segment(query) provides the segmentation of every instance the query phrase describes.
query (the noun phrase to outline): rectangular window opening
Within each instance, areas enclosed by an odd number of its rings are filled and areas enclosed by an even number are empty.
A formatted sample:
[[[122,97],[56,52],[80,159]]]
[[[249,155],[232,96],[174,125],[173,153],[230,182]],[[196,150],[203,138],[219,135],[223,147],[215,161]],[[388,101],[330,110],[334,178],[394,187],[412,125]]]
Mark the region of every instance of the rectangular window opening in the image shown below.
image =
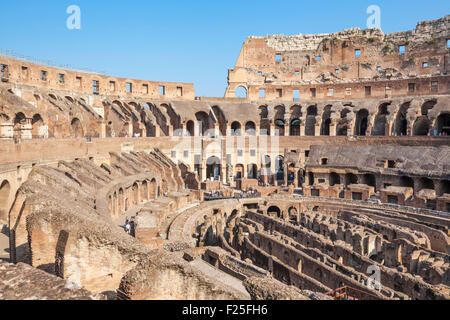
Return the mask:
[[[282,54],[278,53],[277,55],[276,53],[276,62],[279,63],[282,61]]]
[[[355,58],[360,58],[361,56],[361,50],[360,49],[356,49],[355,52]]]
[[[311,96],[313,98],[317,97],[316,96],[316,88],[310,88]]]
[[[47,81],[47,71],[42,70],[41,73],[41,80],[43,81]]]
[[[149,89],[148,84],[143,84],[142,89],[143,87],[143,94],[148,94],[149,93]]]
[[[399,47],[399,53],[401,54],[405,54],[406,52],[406,45],[402,45],[400,46]]]
[[[371,96],[371,86],[365,86],[365,96]]]
[[[259,97],[261,98],[265,98],[266,97],[266,93],[265,89],[260,89],[259,92]]]
[[[59,81],[60,84],[64,84],[65,82],[65,76],[64,74],[60,74],[58,75]]]
[[[166,94],[165,90],[165,86],[161,86],[163,85],[159,86],[159,94],[160,96],[164,96]]]
[[[131,93],[133,92],[132,83],[127,82],[126,85],[126,91],[127,93]]]
[[[293,92],[293,100],[297,102],[300,101],[300,90],[298,89],[294,89]]]
[[[177,95],[178,97],[182,97],[183,95],[183,88],[181,87],[177,87]]]
[[[99,81],[97,80],[93,80],[93,93],[98,95],[99,93]]]

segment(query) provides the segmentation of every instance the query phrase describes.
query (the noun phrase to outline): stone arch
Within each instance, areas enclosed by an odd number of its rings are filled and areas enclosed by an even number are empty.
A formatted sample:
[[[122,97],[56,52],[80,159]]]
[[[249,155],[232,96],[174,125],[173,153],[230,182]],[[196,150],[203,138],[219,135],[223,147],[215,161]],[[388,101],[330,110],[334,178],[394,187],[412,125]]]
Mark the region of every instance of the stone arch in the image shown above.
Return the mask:
[[[190,136],[194,136],[195,134],[195,126],[194,121],[190,120],[188,122],[187,120],[186,127],[186,133]]]
[[[372,130],[372,136],[383,136],[387,135],[387,129],[388,131],[387,122],[387,118],[390,113],[389,112],[388,107],[391,103],[385,103],[379,106],[377,114],[375,118],[374,123]]]
[[[156,199],[158,196],[158,185],[155,178],[154,178],[150,181],[149,190],[149,195],[150,199]]]
[[[199,132],[201,136],[205,136],[207,135],[209,130],[212,129],[210,118],[210,116],[205,112],[201,111],[196,113],[195,116],[199,125]]]
[[[221,162],[219,158],[215,156],[212,156],[207,159],[206,164],[207,165],[206,176],[207,179],[213,178],[215,180],[219,180],[221,176]]]
[[[275,135],[280,136],[284,136],[285,134],[285,115],[286,109],[285,111],[285,106],[281,105],[279,105],[275,107],[274,125],[275,125]]]
[[[80,138],[84,137],[84,131],[81,122],[78,118],[73,118],[71,122],[71,136],[74,138]]]
[[[140,196],[141,200],[145,201],[148,200],[149,189],[148,188],[148,181],[146,180],[144,180],[141,185]]]
[[[312,105],[307,108],[307,113],[305,127],[305,135],[308,136],[315,136],[315,130],[317,111],[317,107],[316,105]]]
[[[269,135],[271,134],[270,129],[270,121],[268,118],[268,107],[264,105],[263,105],[258,108],[260,111],[260,135]]]
[[[246,87],[244,86],[237,86],[235,90],[235,97],[238,98],[247,98],[248,96],[248,91]]]
[[[439,184],[439,196],[442,196],[444,194],[450,194],[450,180],[441,180]]]
[[[44,124],[44,122],[40,114],[35,114],[32,119],[32,137],[35,138],[39,138],[43,137],[40,133],[39,131],[41,126],[45,125]]]
[[[219,106],[214,106],[211,108],[214,115],[214,116],[215,122],[217,121],[219,125],[219,129],[221,137],[222,136],[226,136],[226,125],[227,121],[225,116],[222,110]]]
[[[320,134],[322,136],[330,136],[331,117],[332,111],[332,107],[333,106],[329,105],[325,107],[324,110],[322,117],[321,131]]]
[[[279,207],[274,205],[270,206],[267,210],[267,214],[270,216],[275,216],[279,218],[281,218],[281,211]]]
[[[0,220],[6,221],[8,217],[9,205],[9,200],[11,191],[11,187],[9,182],[8,180],[4,180],[0,185]]]
[[[436,121],[436,128],[438,135],[441,135],[450,136],[450,114],[448,113],[443,113],[439,115]]]
[[[233,121],[231,125],[231,135],[234,136],[241,136],[241,123],[237,121]]]
[[[341,182],[340,175],[334,172],[331,172],[330,175],[329,182],[330,186],[333,186],[341,184]]]
[[[139,204],[140,200],[139,193],[139,186],[137,182],[135,182],[132,186],[132,203],[135,205]]]
[[[369,111],[366,109],[360,109],[356,115],[355,126],[355,132],[354,132],[356,136],[366,136],[368,127],[368,123]]]
[[[414,188],[414,180],[410,177],[406,176],[402,176],[399,181],[400,185],[400,186],[405,187],[409,187]]]
[[[289,219],[292,221],[297,221],[298,215],[298,210],[294,207],[293,206],[288,209]]]
[[[340,118],[336,126],[336,135],[339,136],[348,136],[349,120],[347,117],[351,112],[348,108],[344,108],[340,113]]]
[[[358,183],[358,179],[356,175],[352,173],[347,173],[345,176],[345,186],[348,186],[352,184],[356,184]]]
[[[119,213],[123,213],[125,210],[125,197],[123,188],[120,188],[118,194],[118,195]]]
[[[290,123],[290,136],[300,136],[301,134],[301,120],[297,118],[293,119],[292,119]]]
[[[236,164],[235,169],[235,179],[240,179],[244,178],[244,165],[239,163],[240,164]]]
[[[376,190],[376,178],[374,174],[364,174],[362,177],[362,183],[375,188],[375,192]]]
[[[425,136],[429,135],[431,126],[431,123],[427,116],[420,116],[422,117],[418,117],[414,123],[413,130],[413,135],[416,136]]]
[[[420,191],[424,189],[435,190],[435,186],[433,180],[432,180],[428,178],[423,177],[418,180],[418,187],[416,191]]]
[[[251,136],[255,136],[256,134],[256,126],[254,122],[252,121],[250,121],[246,123],[245,127],[245,131],[247,135]]]
[[[394,122],[393,131],[397,136],[407,136],[408,134],[408,123],[407,116],[408,110],[410,107],[410,102],[406,102],[408,103],[405,103],[401,106],[399,111]]]

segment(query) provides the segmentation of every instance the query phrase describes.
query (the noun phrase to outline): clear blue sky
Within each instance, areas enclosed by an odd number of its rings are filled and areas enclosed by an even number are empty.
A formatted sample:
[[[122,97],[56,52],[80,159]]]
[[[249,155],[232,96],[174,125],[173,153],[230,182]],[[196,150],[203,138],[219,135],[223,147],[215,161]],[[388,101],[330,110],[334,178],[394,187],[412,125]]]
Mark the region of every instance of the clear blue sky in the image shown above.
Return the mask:
[[[383,32],[391,32],[409,30],[415,27],[418,21],[440,18],[450,13],[450,0],[385,0],[306,1],[296,0],[240,0],[192,0],[188,1],[120,0],[105,1],[101,0],[18,0],[10,1],[2,0],[2,17],[0,21],[0,47],[45,60],[106,72],[111,75],[150,80],[195,82],[197,96],[224,96],[227,80],[227,69],[233,68],[243,43],[248,35],[328,33],[351,27],[365,28],[367,17],[366,10],[369,5],[377,5],[381,8]],[[69,16],[66,12],[67,7],[74,4],[81,8],[81,30],[67,30],[66,21]]]

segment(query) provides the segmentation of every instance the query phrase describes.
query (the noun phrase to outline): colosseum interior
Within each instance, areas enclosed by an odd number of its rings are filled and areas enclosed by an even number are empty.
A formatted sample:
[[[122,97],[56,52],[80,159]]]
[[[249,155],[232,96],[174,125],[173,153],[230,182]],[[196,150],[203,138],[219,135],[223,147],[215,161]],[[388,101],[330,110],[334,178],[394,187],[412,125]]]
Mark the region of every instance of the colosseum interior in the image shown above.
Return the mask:
[[[0,299],[24,299],[225,300],[344,300],[450,300],[450,14],[438,20],[421,22],[411,31],[385,34],[380,30],[354,28],[330,34],[248,37],[233,69],[228,71],[228,86],[224,97],[195,97],[194,84],[137,80],[60,69],[0,56]]]

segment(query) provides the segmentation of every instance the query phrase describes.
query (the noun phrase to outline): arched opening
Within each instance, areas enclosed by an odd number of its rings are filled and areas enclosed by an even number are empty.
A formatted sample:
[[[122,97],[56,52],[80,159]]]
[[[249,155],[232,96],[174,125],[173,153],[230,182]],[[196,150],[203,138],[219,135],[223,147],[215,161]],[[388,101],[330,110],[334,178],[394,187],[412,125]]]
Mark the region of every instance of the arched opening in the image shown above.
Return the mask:
[[[191,137],[195,135],[195,128],[194,121],[190,120],[186,123],[186,131],[189,137],[190,135]]]
[[[206,178],[208,179],[212,179],[217,181],[220,180],[221,172],[220,159],[217,157],[213,156],[209,158],[208,157],[207,163]]]
[[[409,187],[414,188],[414,180],[411,178],[407,176],[402,176],[400,179],[400,186],[405,187]]]
[[[156,199],[158,196],[158,186],[156,180],[153,178],[150,183],[149,192],[149,198],[152,199]]]
[[[239,122],[236,121],[231,124],[231,135],[234,136],[241,136],[241,126],[240,122]]]
[[[137,183],[134,183],[132,187],[132,198],[133,196],[132,203],[135,205],[139,204],[139,187]]]
[[[268,118],[268,110],[267,106],[261,106],[259,107],[260,113],[260,135],[270,135],[270,122]]]
[[[347,173],[345,176],[345,186],[350,186],[348,185],[356,184],[358,183],[358,179],[356,175],[351,173]]]
[[[450,114],[446,113],[447,114],[441,114],[437,119],[437,131],[438,135],[443,136],[449,136],[450,134]]]
[[[199,132],[200,132],[202,136],[206,136],[208,132],[209,129],[211,129],[210,122],[210,118],[208,114],[204,112],[199,112],[195,115],[198,122],[199,128]]]
[[[372,187],[376,188],[376,179],[375,175],[371,174],[364,174],[362,177],[362,183]]]
[[[244,178],[244,165],[240,164],[237,164],[235,167],[235,179],[238,180]]]
[[[293,119],[290,124],[290,136],[300,136],[301,134],[301,120],[299,119]]]
[[[315,130],[317,111],[317,106],[313,105],[315,106],[312,106],[308,107],[307,112],[306,122],[305,127],[305,135],[308,136],[315,136]]]
[[[255,136],[256,134],[256,126],[254,122],[250,121],[246,123],[245,127],[245,131],[247,135],[251,136]]]
[[[82,125],[79,119],[78,118],[74,118],[71,122],[71,134],[73,138],[80,138],[84,137],[84,133]]]
[[[442,180],[440,183],[440,192],[439,196],[442,196],[444,194],[450,194],[450,181],[448,180]]]
[[[285,134],[285,121],[281,119],[278,119],[274,121],[275,127],[275,132],[276,136],[284,136]]]
[[[330,186],[340,185],[339,184],[341,183],[339,174],[338,174],[334,172],[332,172],[331,174],[330,172],[330,176],[329,180]]]
[[[243,86],[238,86],[235,90],[235,97],[238,98],[247,98],[248,94],[247,89]]]
[[[420,178],[419,181],[419,189],[416,191],[419,191],[425,189],[434,190],[435,188],[434,183],[431,179],[427,178]]]
[[[284,179],[284,157],[280,155],[276,157],[275,163],[276,179],[279,181],[283,181]]]
[[[270,168],[271,166],[271,157],[267,155],[262,159],[262,164],[261,164],[263,168]]]
[[[332,111],[331,110],[332,106],[326,106],[322,117],[322,122],[320,135],[323,136],[329,136],[330,134],[331,119],[331,115]]]
[[[42,118],[39,114],[35,114],[32,119],[32,137],[35,138],[41,138],[45,136],[46,135],[42,132],[40,132],[40,128],[44,125],[44,122]]]
[[[148,199],[149,190],[148,189],[148,184],[147,180],[144,180],[141,185],[141,190],[140,197],[142,201],[147,201]]]
[[[386,104],[383,104],[379,107],[377,115],[375,119],[374,125],[372,131],[372,135],[375,136],[383,136],[387,135],[387,129],[388,129],[386,125],[387,123],[387,117],[389,113],[388,109],[389,103],[384,103]]]
[[[314,173],[312,172],[308,172],[308,184],[309,186],[313,186],[315,181]]]
[[[270,216],[276,217],[275,216],[279,218],[281,217],[281,211],[279,207],[275,206],[270,206],[267,211],[267,214]]]
[[[6,179],[1,183],[0,188],[0,220],[6,221],[8,218],[9,204],[9,200],[11,188],[9,183]]]
[[[249,164],[248,167],[248,178],[251,179],[257,179],[258,170],[257,169],[257,165],[255,164]]]
[[[369,113],[367,109],[362,109],[360,110],[359,110],[356,116],[355,129],[355,135],[360,136],[366,136],[368,125],[368,117]]]
[[[289,220],[293,222],[296,222],[298,217],[298,212],[296,208],[294,207],[290,207],[288,211],[289,216]]]
[[[226,136],[226,125],[227,121],[223,112],[221,108],[217,106],[213,106],[212,109],[212,113],[215,115],[210,118],[214,119],[215,124],[217,125],[218,122],[220,134],[222,136]]]
[[[414,124],[413,132],[414,136],[425,136],[429,135],[430,131],[431,124],[429,119],[425,116],[420,116],[422,117],[417,118]]]
[[[407,136],[408,134],[408,128],[407,113],[410,106],[410,102],[406,103],[401,106],[396,118],[394,126],[394,131],[395,135],[400,136]]]

